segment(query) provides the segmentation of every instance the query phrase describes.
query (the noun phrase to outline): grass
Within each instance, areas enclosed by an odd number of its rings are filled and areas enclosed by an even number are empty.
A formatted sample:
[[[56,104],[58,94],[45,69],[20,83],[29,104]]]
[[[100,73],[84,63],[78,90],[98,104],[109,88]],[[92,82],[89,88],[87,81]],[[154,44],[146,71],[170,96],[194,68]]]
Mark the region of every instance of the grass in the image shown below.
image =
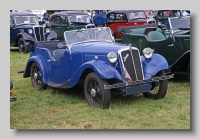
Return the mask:
[[[46,90],[40,91],[32,87],[30,78],[23,78],[21,74],[17,74],[17,71],[24,69],[26,62],[29,58],[29,54],[20,54],[17,48],[11,47],[10,54],[10,75],[13,81],[14,86],[13,89],[13,94],[17,96],[17,101],[10,103],[10,128],[13,129],[190,129],[190,84],[187,78],[187,75],[183,73],[179,73],[175,74],[175,78],[169,80],[167,96],[164,99],[154,100],[144,98],[142,94],[140,94],[129,96],[118,96],[111,99],[111,104],[109,109],[105,110],[90,107],[85,100],[83,87],[78,87],[70,89],[57,89],[49,87]]]

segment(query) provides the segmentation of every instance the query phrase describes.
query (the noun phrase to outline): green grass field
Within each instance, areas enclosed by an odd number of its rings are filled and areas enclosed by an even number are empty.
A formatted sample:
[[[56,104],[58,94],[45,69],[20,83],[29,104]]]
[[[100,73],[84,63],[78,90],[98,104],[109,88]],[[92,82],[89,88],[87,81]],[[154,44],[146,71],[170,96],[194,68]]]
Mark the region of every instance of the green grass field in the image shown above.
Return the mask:
[[[164,99],[154,100],[144,98],[142,94],[140,94],[129,96],[118,96],[111,99],[111,104],[109,109],[104,110],[90,107],[85,100],[83,87],[79,87],[70,89],[57,89],[49,87],[46,90],[40,91],[32,87],[30,78],[23,78],[22,75],[16,72],[24,69],[26,62],[29,58],[29,54],[23,54],[19,53],[17,48],[11,48],[10,53],[10,75],[13,81],[14,86],[13,89],[13,94],[17,96],[17,101],[10,103],[10,128],[13,129],[189,129],[191,128],[190,117],[191,117],[190,110],[190,84],[186,74],[180,73],[175,74],[175,78],[169,80],[167,96]]]

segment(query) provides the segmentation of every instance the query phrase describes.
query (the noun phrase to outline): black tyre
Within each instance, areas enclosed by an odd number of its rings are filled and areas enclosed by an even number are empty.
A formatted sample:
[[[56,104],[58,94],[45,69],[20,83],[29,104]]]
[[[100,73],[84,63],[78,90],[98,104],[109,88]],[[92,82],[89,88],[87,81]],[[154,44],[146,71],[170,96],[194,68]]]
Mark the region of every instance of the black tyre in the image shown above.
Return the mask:
[[[166,80],[159,80],[161,81],[153,82],[152,85],[152,90],[148,91],[150,92],[145,92],[143,93],[144,97],[149,98],[156,99],[160,99],[165,97],[167,92],[168,86],[168,81]],[[165,72],[163,70],[159,72],[155,75],[158,76],[165,76]]]
[[[187,72],[188,78],[190,81],[190,62],[188,65]]]
[[[13,82],[11,78],[10,79],[10,90],[14,89],[13,88]]]
[[[94,73],[95,72],[88,74],[84,82],[84,92],[86,100],[91,107],[98,107],[104,109],[105,109],[109,108],[111,99],[111,94],[110,90],[106,90],[104,89],[104,85],[108,85],[108,83],[107,81],[100,78]]]
[[[18,46],[19,52],[23,53],[27,53],[28,52],[28,48],[25,44],[25,40],[22,38],[20,38],[18,42]]]
[[[46,89],[48,85],[43,82],[42,79],[41,72],[39,66],[38,67],[37,63],[33,63],[31,66],[31,71],[30,72],[31,76],[31,80],[33,87],[38,89],[39,90],[45,90]]]

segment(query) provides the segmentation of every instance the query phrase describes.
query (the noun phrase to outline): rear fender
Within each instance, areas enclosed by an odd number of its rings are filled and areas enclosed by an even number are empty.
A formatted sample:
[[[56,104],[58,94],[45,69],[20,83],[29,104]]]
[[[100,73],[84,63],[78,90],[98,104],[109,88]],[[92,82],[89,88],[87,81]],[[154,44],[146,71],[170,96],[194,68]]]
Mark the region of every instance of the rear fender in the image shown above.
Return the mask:
[[[31,77],[30,73],[31,69],[31,66],[34,62],[37,63],[38,67],[39,66],[42,76],[43,81],[45,84],[48,80],[48,71],[46,67],[44,62],[40,56],[34,56],[30,58],[28,59],[30,60],[28,60],[26,65],[25,68],[23,76],[25,78]]]
[[[112,79],[114,78],[119,80],[120,81],[125,82],[125,81],[119,72],[113,67],[107,63],[99,60],[93,60],[89,61],[85,63],[78,69],[74,75],[69,81],[69,88],[73,87],[78,81],[80,78],[83,72],[88,69],[93,69],[93,70],[100,78],[105,79]]]
[[[145,59],[144,56],[141,56],[142,64],[143,65],[144,79],[150,79],[156,75],[159,71],[166,69],[170,68],[169,67],[168,63],[164,57],[158,54],[156,54],[154,53],[150,59]]]

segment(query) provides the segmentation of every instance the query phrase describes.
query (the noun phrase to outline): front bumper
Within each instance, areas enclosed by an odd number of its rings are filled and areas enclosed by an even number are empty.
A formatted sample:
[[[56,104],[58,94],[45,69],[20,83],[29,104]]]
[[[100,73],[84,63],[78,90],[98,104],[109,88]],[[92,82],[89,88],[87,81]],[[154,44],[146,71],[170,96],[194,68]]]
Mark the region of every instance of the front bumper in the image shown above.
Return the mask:
[[[134,81],[130,83],[120,83],[109,85],[104,85],[104,89],[109,89],[120,88],[125,87],[126,89],[126,95],[135,94],[141,92],[146,92],[150,90],[149,86],[148,84],[144,84],[144,83],[148,83],[162,80],[166,80],[169,79],[174,78],[174,74],[169,75],[156,77],[150,79],[142,80]]]
[[[17,97],[15,96],[16,97],[11,97],[10,95],[10,102],[17,101]]]

